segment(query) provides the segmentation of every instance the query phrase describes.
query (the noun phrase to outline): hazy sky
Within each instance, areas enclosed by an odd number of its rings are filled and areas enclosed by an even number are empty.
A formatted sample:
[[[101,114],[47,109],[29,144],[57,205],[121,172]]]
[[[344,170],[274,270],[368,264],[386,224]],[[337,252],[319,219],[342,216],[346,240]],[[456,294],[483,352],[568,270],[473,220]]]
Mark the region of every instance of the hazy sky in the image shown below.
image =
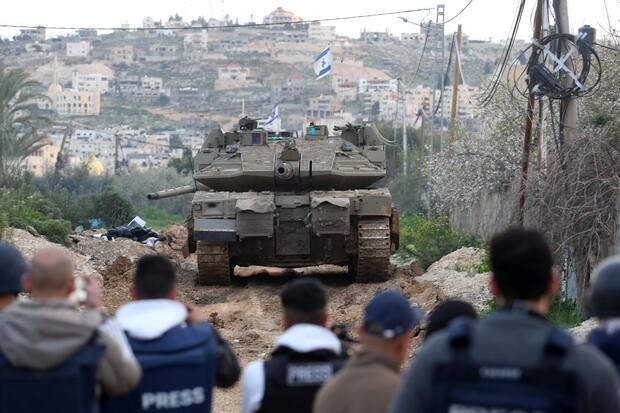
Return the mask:
[[[1,0],[6,4],[10,3],[10,7],[3,7],[0,16],[0,24],[44,25],[49,26],[118,26],[126,22],[133,26],[140,26],[143,17],[150,16],[157,20],[166,19],[171,14],[178,13],[186,19],[202,16],[219,18],[224,14],[228,14],[242,23],[248,21],[253,14],[255,21],[262,21],[263,16],[280,5],[306,19],[345,16],[430,7],[435,7],[436,2],[426,0],[352,1],[316,0],[310,1],[288,0],[121,0],[92,1],[78,0]],[[491,37],[496,40],[505,39],[508,35],[519,0],[474,0],[470,7],[457,19],[446,26],[446,32],[455,32],[457,23],[462,23],[464,32],[473,38],[484,39]],[[415,26],[404,23],[393,16],[385,16],[334,22],[339,34],[357,37],[362,28],[374,31],[382,31],[388,28],[393,34],[420,30]],[[597,28],[601,37],[603,33],[599,25],[609,27],[603,0],[568,0],[571,25],[574,32],[582,24],[589,24]],[[525,39],[531,37],[531,22],[535,1],[527,0],[519,37]],[[606,0],[612,26],[620,29],[620,0]],[[445,0],[446,18],[453,17],[469,0]],[[435,15],[433,11],[412,13],[404,16],[416,21],[433,19]],[[0,36],[7,37],[14,35],[18,30],[0,28]]]

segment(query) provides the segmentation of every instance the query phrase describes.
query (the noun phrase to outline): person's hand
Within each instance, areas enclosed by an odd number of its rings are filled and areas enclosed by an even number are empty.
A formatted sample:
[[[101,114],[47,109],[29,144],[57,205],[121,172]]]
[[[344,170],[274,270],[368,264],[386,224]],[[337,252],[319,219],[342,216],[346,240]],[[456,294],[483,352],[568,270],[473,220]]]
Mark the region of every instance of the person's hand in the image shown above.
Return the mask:
[[[90,309],[101,309],[103,305],[102,304],[102,294],[101,289],[97,281],[94,276],[88,275],[80,275],[83,281],[83,289],[86,293],[86,298],[83,303],[83,305]]]
[[[184,304],[187,310],[188,314],[186,320],[186,324],[190,324],[198,323],[206,320],[204,318],[198,309],[193,305],[189,304]]]

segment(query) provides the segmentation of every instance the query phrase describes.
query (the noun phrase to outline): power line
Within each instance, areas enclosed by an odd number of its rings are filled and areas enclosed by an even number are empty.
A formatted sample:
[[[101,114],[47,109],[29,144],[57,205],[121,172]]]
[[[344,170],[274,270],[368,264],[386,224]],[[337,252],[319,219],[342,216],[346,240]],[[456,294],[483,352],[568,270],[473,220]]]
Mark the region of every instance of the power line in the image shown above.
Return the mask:
[[[593,42],[592,44],[599,47],[613,51],[617,53],[620,53],[620,49],[612,47],[607,46],[599,43]]]
[[[503,53],[503,57],[500,58],[500,63],[496,68],[494,76],[491,82],[484,91],[485,96],[480,99],[480,104],[485,107],[490,101],[494,95],[501,80],[504,71],[512,50],[518,29],[519,28],[525,4],[525,0],[521,0],[517,12],[512,30]]]
[[[411,79],[411,84],[415,84],[415,79],[418,75],[425,52],[427,45],[428,40],[429,36],[430,28],[429,26],[426,32],[426,33],[424,42],[420,57],[418,61],[416,69]],[[430,27],[430,22],[429,25]]]
[[[253,28],[260,27],[279,26],[295,24],[308,24],[315,23],[357,19],[363,18],[378,17],[399,14],[430,10],[427,8],[420,9],[414,9],[359,15],[327,18],[306,20],[302,20],[295,22],[248,23],[244,24],[219,25],[211,26],[207,25],[199,26],[177,27],[156,27],[152,28],[138,27],[85,27],[63,26],[27,25],[0,24],[0,28],[31,29],[36,29],[41,28],[55,30],[86,30],[109,31],[146,31],[169,30],[177,31],[192,30],[207,30],[237,28]]]
[[[452,21],[462,14],[468,7],[472,4],[473,0],[470,0],[461,11],[459,11],[456,15],[449,19],[445,21],[444,20],[444,24],[448,23]]]

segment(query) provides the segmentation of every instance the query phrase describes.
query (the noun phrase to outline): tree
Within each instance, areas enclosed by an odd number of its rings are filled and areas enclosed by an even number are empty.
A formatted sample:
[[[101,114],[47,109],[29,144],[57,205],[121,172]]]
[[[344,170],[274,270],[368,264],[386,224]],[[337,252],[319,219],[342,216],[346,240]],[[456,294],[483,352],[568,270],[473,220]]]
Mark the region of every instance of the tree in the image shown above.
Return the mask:
[[[36,87],[39,83],[28,79],[28,75],[21,69],[6,70],[4,63],[0,61],[0,186],[14,186],[18,184],[22,174],[21,165],[24,159],[47,144],[41,141],[45,137],[38,133],[38,126],[50,123],[46,117],[35,114],[32,110],[33,100],[37,98],[48,99],[45,96],[31,92],[32,88]]]
[[[163,94],[160,94],[158,99],[157,104],[159,106],[166,106],[170,104],[170,99],[167,95]]]
[[[173,158],[169,160],[168,165],[169,168],[174,168],[178,173],[186,176],[193,171],[193,157],[192,152],[190,148],[184,147],[182,158]]]

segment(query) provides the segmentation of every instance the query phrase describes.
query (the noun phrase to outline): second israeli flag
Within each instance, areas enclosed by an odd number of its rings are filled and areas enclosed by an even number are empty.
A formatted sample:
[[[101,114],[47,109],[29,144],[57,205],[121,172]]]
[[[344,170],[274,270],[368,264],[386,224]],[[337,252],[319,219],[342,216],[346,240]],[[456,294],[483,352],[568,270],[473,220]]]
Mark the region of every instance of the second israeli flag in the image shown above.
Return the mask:
[[[328,47],[322,51],[316,58],[314,64],[314,71],[317,76],[316,81],[322,78],[331,72],[331,61],[332,63],[331,49]]]

